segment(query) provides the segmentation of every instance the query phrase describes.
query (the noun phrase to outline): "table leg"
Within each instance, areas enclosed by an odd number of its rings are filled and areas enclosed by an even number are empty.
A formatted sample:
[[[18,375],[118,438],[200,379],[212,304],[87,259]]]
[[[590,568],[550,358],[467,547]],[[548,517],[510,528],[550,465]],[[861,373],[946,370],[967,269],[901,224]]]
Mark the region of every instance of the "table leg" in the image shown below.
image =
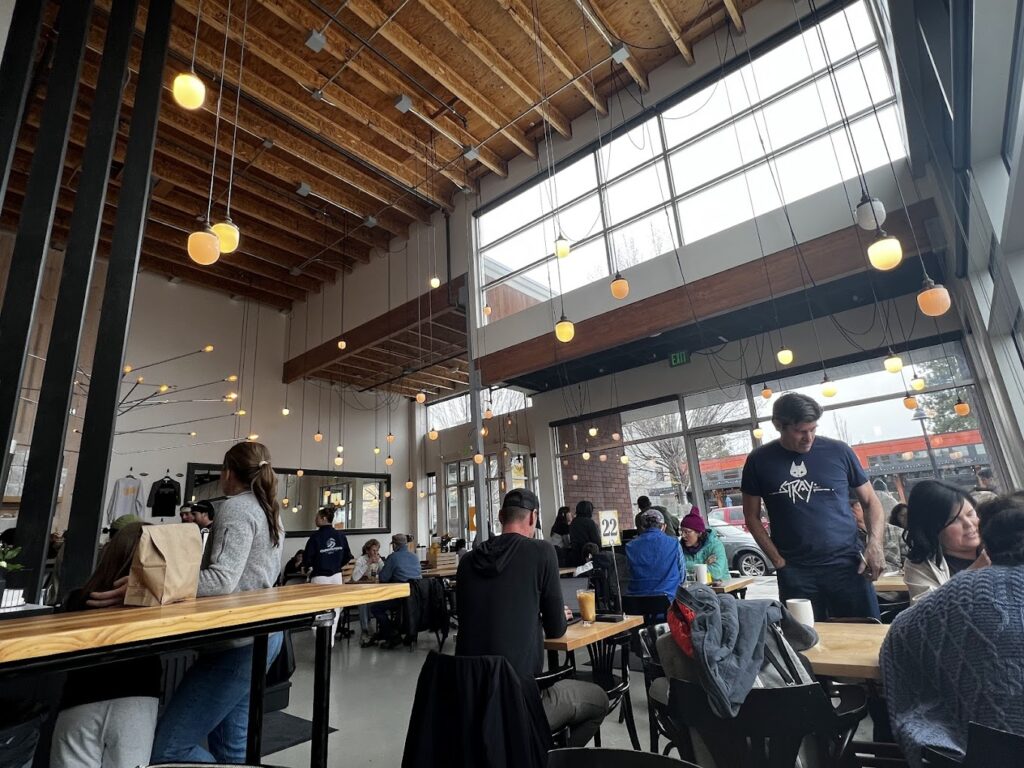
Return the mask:
[[[261,746],[266,674],[266,662],[268,642],[268,636],[265,634],[254,636],[253,645],[247,735],[246,762],[257,766],[261,761]]]
[[[557,651],[547,651],[548,661],[548,671],[552,672],[556,671],[559,667],[559,657]]]
[[[330,611],[316,616],[314,621],[315,633],[315,655],[313,705],[311,764],[311,768],[327,768],[327,746],[329,723],[331,656],[331,634],[333,630],[334,612]]]

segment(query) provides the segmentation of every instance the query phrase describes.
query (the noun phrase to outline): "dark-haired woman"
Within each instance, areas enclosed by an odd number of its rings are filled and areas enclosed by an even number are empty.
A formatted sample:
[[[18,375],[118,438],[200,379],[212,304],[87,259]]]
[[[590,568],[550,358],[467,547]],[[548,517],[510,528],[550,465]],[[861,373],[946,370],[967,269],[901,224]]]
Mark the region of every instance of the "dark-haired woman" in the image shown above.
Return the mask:
[[[257,442],[240,442],[225,454],[220,481],[223,492],[228,496],[216,515],[199,580],[198,597],[220,595],[272,587],[277,579],[282,536],[276,492],[277,484],[268,448]],[[202,649],[195,665],[187,673],[162,716],[157,729],[153,749],[153,761],[174,761],[242,763],[245,759],[252,652],[251,640],[244,640]],[[268,637],[267,666],[275,659],[283,642],[280,632]],[[210,749],[201,746],[205,739]]]
[[[912,490],[908,504],[908,526],[906,536],[910,548],[905,565],[904,573],[911,599],[914,603],[932,590],[947,582],[952,576],[967,569],[984,567],[990,562],[982,547],[978,518],[973,501],[967,493],[957,486],[937,480],[922,480]]]
[[[980,506],[978,512],[985,549],[991,559],[991,567],[970,570],[950,580],[896,618],[880,650],[881,673],[893,730],[911,766],[921,766],[921,747],[932,746],[964,753],[970,722],[1024,735],[1024,584],[1024,495],[1001,496]]]
[[[558,509],[556,517],[551,529],[549,540],[554,547],[568,548],[570,543],[570,508],[567,506],[563,506]]]
[[[593,504],[587,500],[581,500],[576,504],[575,517],[569,526],[569,534],[571,542],[572,560],[571,565],[582,565],[584,562],[582,550],[585,544],[593,543],[600,547],[601,543],[600,533],[596,522],[593,518]]]
[[[149,763],[157,719],[162,669],[159,657],[153,656],[88,667],[70,672],[65,684],[52,738],[50,765],[54,768],[131,768]],[[89,595],[114,590],[116,583],[128,576],[131,564],[142,533],[142,523],[128,523],[116,533],[104,548],[97,569],[82,589],[73,591],[64,603],[65,612],[90,609]]]

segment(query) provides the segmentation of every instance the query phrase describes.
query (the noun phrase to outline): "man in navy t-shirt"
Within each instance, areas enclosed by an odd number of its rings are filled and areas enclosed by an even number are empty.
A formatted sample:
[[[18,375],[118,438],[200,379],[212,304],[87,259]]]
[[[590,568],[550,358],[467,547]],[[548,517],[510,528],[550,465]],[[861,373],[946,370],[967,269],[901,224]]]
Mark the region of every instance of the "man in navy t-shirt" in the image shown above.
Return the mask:
[[[878,603],[872,581],[884,572],[884,512],[854,452],[845,442],[815,435],[822,408],[807,395],[791,393],[780,397],[773,407],[773,423],[781,437],[752,451],[743,468],[742,487],[744,514],[749,531],[776,567],[781,599],[803,598],[811,600],[816,619],[848,617],[879,617]],[[868,536],[863,552],[859,541],[857,525],[849,509],[850,495],[859,499],[865,512]],[[760,523],[762,501],[767,511],[771,527],[770,536]]]

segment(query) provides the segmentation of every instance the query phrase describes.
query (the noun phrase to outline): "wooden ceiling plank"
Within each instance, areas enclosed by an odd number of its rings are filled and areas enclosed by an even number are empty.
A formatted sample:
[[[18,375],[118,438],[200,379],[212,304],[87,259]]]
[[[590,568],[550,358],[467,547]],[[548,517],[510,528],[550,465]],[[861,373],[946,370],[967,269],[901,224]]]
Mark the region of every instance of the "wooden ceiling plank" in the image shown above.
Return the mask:
[[[674,17],[665,0],[648,0],[651,6],[680,52],[687,64],[692,65],[695,61],[691,46],[683,39],[681,27]]]
[[[236,295],[246,297],[281,310],[291,311],[292,302],[278,295],[259,290],[248,285],[223,278],[198,268],[175,262],[169,262],[144,252],[139,259],[142,267],[171,277],[175,277],[208,289],[213,289],[229,295]]]
[[[493,150],[482,144],[465,128],[464,121],[454,119],[447,111],[435,117],[436,107],[391,69],[374,61],[368,56],[358,55],[363,46],[357,41],[352,40],[336,25],[330,25],[323,31],[326,38],[324,51],[340,62],[347,62],[349,70],[358,75],[390,98],[395,99],[403,93],[410,97],[414,108],[422,120],[446,139],[452,141],[460,151],[465,147],[478,147],[480,163],[501,177],[507,177],[508,171],[506,161]],[[306,3],[297,3],[293,0],[261,0],[262,7],[271,12],[280,21],[303,33],[311,29],[321,29],[325,20]]]
[[[580,6],[586,16],[588,10],[592,11],[599,24],[603,27],[603,31],[599,31],[603,38],[609,35],[615,40],[609,41],[609,48],[613,47],[612,43],[623,39],[616,31],[607,16],[601,9],[595,0],[577,0],[578,6],[582,1],[587,3],[586,7]],[[622,62],[622,66],[641,90],[645,92],[649,90],[649,85],[647,73],[636,57],[632,53]]]
[[[734,0],[723,0],[723,4],[736,31],[741,34],[745,33],[745,25],[741,11]]]
[[[356,352],[373,347],[382,340],[403,332],[423,319],[422,296],[403,304],[382,315],[346,332],[344,336],[347,343],[347,350],[339,350],[336,345],[341,336],[336,336],[315,347],[300,354],[285,362],[283,369],[283,383],[290,383],[311,374],[337,360],[345,359]],[[449,287],[446,283],[437,288],[431,290],[426,303],[432,312],[447,311]],[[459,289],[465,284],[465,275],[460,275],[452,279],[452,295],[457,297]]]
[[[519,128],[483,94],[398,22],[388,20],[388,14],[370,0],[348,0],[345,8],[371,27],[435,80],[452,93],[493,127],[498,130],[530,158],[537,158],[536,144],[527,138],[524,132]]]
[[[608,114],[607,99],[597,93],[589,77],[580,77],[582,71],[548,31],[539,23],[535,26],[533,11],[524,0],[495,0],[508,13],[512,19],[555,65],[564,76],[574,81],[574,86],[594,107],[602,115]]]
[[[348,119],[352,119],[413,156],[419,163],[428,165],[435,171],[451,158],[444,157],[438,164],[429,147],[412,132],[400,123],[373,109],[362,99],[351,93],[335,81],[323,86],[322,92],[326,103],[331,104]],[[250,23],[246,33],[248,51],[265,63],[286,74],[304,89],[316,90],[325,79],[314,67]],[[202,6],[202,21],[222,35],[225,33],[227,16],[225,9],[208,1]],[[471,185],[465,173],[457,164],[445,168],[443,174],[460,186]],[[199,0],[177,0],[177,4],[194,16],[199,12]],[[241,33],[236,19],[231,34],[233,40],[240,43]],[[419,179],[421,186],[425,179]]]
[[[497,48],[494,44],[462,15],[449,0],[419,0],[421,5],[446,26],[481,62],[487,66],[529,106],[534,106],[539,114],[557,131],[565,138],[572,138],[571,122],[560,110],[545,99],[540,92]]]

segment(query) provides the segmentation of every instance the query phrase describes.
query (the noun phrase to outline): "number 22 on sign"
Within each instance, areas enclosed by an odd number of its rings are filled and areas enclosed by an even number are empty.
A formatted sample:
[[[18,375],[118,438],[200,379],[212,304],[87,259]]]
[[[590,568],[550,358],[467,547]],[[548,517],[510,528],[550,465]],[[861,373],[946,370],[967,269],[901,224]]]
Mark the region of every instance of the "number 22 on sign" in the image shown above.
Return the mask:
[[[603,510],[598,513],[599,517],[599,526],[602,546],[621,546],[621,538],[619,526],[619,519],[617,510]]]

